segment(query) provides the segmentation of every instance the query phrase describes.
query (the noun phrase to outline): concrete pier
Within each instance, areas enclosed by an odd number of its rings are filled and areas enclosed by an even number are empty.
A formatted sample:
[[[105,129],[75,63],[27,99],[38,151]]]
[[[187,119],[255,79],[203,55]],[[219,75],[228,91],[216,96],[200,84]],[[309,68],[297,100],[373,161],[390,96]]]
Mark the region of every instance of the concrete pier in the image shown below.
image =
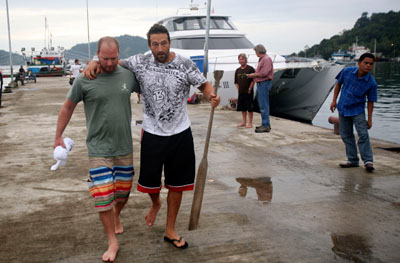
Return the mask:
[[[163,206],[153,227],[146,226],[144,218],[151,203],[148,196],[137,191],[136,186],[139,172],[140,126],[135,124],[142,119],[142,105],[136,103],[137,97],[133,93],[132,98],[135,177],[130,199],[122,215],[125,232],[118,236],[120,249],[116,262],[315,262],[400,262],[400,153],[382,149],[400,146],[389,142],[372,140],[376,171],[368,174],[363,167],[346,169],[339,168],[338,164],[346,159],[343,142],[332,130],[272,117],[272,132],[256,134],[253,129],[237,128],[242,114],[233,111],[216,109],[208,157],[208,173],[198,230],[188,231],[188,226],[193,193],[185,192],[177,223],[177,230],[189,243],[189,249],[179,250],[163,241],[166,217],[166,190],[162,191]],[[66,166],[52,173],[49,167],[55,163],[52,156],[57,117],[69,88],[68,77],[37,78],[37,83],[31,83],[2,96],[3,106],[0,110],[0,203],[0,258],[6,262],[101,262],[101,256],[107,247],[106,237],[87,188],[87,161],[85,117],[82,103],[78,104],[71,121],[64,134],[76,141]],[[198,165],[202,157],[210,108],[208,104],[188,105],[195,143]],[[260,125],[260,116],[256,113],[254,123]]]

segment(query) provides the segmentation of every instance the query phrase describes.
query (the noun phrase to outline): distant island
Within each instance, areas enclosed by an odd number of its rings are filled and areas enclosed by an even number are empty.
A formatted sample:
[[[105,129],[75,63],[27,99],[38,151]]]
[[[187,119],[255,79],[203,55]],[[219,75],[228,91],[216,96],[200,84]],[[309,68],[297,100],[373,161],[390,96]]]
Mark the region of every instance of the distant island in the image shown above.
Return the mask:
[[[339,34],[333,36],[329,39],[324,39],[318,44],[312,46],[290,55],[304,57],[321,57],[328,60],[332,53],[341,50],[346,50],[355,42],[370,49],[373,53],[375,42],[377,52],[383,57],[390,58],[395,57],[400,55],[400,11],[397,12],[391,11],[387,13],[373,13],[370,17],[366,11],[361,16],[356,22],[352,29],[348,30],[344,30]],[[147,40],[138,36],[123,35],[116,37],[120,44],[120,58],[126,58],[132,55],[148,51]],[[74,45],[71,49],[65,51],[66,58],[72,60],[77,58],[84,62],[88,57],[88,43]],[[9,65],[9,52],[0,49],[0,65]],[[13,65],[25,64],[23,58],[20,54],[12,53]],[[92,56],[97,49],[97,41],[89,43]]]
[[[365,46],[373,52],[376,39],[376,51],[383,57],[392,58],[400,55],[400,11],[397,12],[391,11],[387,13],[374,13],[369,17],[367,12],[363,12],[360,18],[356,22],[351,30],[343,30],[340,34],[332,36],[330,39],[324,39],[318,44],[297,53],[292,54],[303,57],[321,57],[327,60],[333,52],[340,50],[347,50],[353,43],[357,41],[359,45]]]
[[[124,35],[115,37],[119,43],[120,47],[120,58],[127,58],[130,56],[148,51],[147,39],[142,38],[144,37],[137,36]],[[88,57],[88,43],[78,44],[74,46],[70,49],[65,51],[65,55],[66,59],[73,59],[71,60],[78,59],[84,62]],[[91,56],[93,56],[97,49],[97,41],[90,43]]]
[[[120,47],[120,58],[126,58],[135,54],[142,53],[148,51],[147,39],[139,36],[121,35],[123,36],[114,37],[118,40]],[[65,51],[65,56],[67,60],[71,60],[78,59],[84,63],[88,58],[88,43],[81,43],[83,44],[78,44],[69,49]],[[0,65],[9,65],[9,52],[0,50]],[[22,55],[16,53],[12,53],[13,66],[14,65],[26,64],[25,63]],[[93,56],[97,49],[97,41],[95,42],[90,42],[91,57]]]

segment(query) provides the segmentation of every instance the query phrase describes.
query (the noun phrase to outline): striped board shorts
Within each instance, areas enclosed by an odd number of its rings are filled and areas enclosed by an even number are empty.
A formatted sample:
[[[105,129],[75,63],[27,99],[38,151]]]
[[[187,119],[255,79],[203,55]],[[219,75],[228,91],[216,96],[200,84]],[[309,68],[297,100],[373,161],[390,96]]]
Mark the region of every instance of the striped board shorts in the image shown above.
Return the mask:
[[[133,159],[133,153],[127,155],[114,157],[89,157],[89,170],[90,176],[88,180],[89,191],[94,199],[95,205],[95,209],[99,212],[107,211],[112,209],[116,202],[125,202],[128,200],[130,193],[134,174]]]

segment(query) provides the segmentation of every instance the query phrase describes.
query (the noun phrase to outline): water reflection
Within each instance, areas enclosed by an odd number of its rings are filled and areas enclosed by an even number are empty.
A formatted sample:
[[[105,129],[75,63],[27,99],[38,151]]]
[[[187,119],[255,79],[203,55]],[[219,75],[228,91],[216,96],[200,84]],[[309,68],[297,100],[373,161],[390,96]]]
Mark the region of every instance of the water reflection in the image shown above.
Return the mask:
[[[331,233],[331,237],[333,244],[332,251],[337,255],[343,258],[350,260],[354,262],[369,262],[372,254],[370,242],[367,238],[356,234],[339,234]]]
[[[240,178],[236,178],[236,181],[241,184],[240,185],[238,192],[241,197],[246,197],[248,190],[249,187],[254,188],[257,194],[257,197],[259,201],[265,201],[264,204],[266,204],[270,203],[272,199],[273,189],[272,182],[270,177],[266,177],[256,178],[254,179],[250,178],[238,177]]]
[[[371,191],[372,184],[373,182],[373,178],[364,176],[363,177],[351,176],[346,176],[344,182],[343,188],[343,192],[351,192],[365,194]]]
[[[346,203],[356,200],[362,200],[369,195],[373,188],[373,177],[351,175],[345,175],[340,197],[343,199],[339,202],[339,206],[335,210],[335,227],[340,233],[332,230],[331,239],[333,244],[332,251],[339,257],[356,262],[372,262],[373,256],[373,236],[370,235],[368,230],[367,220],[363,219],[359,220],[355,218],[365,218],[367,217],[363,210],[359,210],[352,205],[346,205]]]

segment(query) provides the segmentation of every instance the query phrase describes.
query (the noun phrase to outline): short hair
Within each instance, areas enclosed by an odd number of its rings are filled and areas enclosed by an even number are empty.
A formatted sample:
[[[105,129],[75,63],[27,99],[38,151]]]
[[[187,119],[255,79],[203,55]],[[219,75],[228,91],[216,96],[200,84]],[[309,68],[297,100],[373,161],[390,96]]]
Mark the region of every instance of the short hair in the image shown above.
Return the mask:
[[[169,32],[167,28],[160,24],[156,23],[151,27],[147,33],[148,44],[149,46],[151,45],[151,41],[150,39],[151,35],[156,34],[167,34],[168,41],[170,42],[170,37]]]
[[[75,63],[79,62],[79,60],[77,59],[75,59]]]
[[[118,41],[114,38],[112,37],[107,36],[100,38],[98,42],[97,51],[98,54],[100,51],[100,49],[103,43],[104,42],[108,44],[113,43],[117,46],[118,54],[119,52],[119,45]]]
[[[362,62],[365,58],[370,58],[374,60],[375,63],[375,56],[371,53],[363,53],[360,57],[358,61],[358,62]]]
[[[247,55],[245,53],[241,53],[238,55],[238,59],[242,57],[243,58],[244,58],[247,63]]]
[[[259,44],[254,47],[254,51],[261,54],[265,54],[266,52],[266,48],[261,44]]]

